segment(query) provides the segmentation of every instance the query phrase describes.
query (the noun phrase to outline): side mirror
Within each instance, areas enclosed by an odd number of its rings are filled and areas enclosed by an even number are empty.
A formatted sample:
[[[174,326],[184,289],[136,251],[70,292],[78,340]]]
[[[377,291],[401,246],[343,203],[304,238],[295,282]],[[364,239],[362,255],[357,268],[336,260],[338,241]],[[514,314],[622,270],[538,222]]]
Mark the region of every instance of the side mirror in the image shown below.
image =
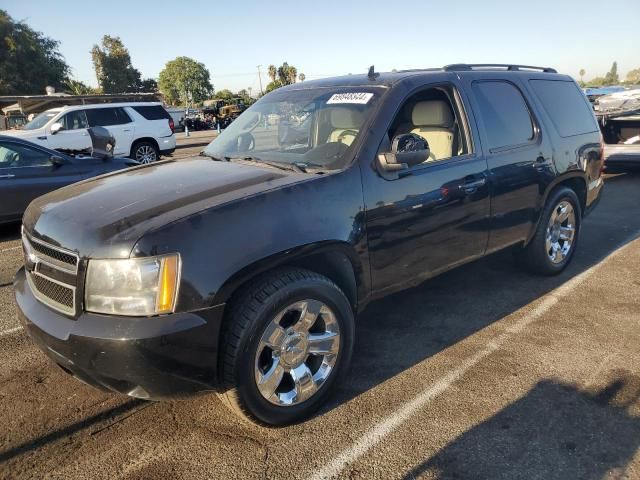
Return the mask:
[[[424,162],[429,159],[430,154],[430,150],[427,140],[416,134],[410,133],[397,135],[393,138],[391,146],[391,152],[379,154],[378,159],[380,166],[387,171],[396,171],[406,169]]]
[[[52,124],[50,128],[51,135],[55,135],[56,134],[61,130],[63,129],[63,127],[62,123],[58,122],[57,122],[53,124]]]
[[[50,160],[54,167],[58,167],[64,164],[65,163],[62,157],[61,157],[53,155],[50,158]]]

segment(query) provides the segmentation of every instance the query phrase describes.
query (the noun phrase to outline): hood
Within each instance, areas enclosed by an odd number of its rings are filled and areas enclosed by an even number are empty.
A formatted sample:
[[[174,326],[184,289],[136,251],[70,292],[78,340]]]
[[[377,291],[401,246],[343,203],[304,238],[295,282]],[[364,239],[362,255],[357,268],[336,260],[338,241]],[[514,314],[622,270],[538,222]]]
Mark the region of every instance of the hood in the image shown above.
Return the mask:
[[[20,129],[18,130],[6,130],[0,131],[0,134],[3,135],[15,137],[20,138],[32,138],[43,134],[43,129],[39,129],[29,130]]]
[[[82,257],[105,258],[126,258],[137,241],[145,232],[198,212],[303,179],[310,175],[286,172],[258,166],[214,161],[203,156],[175,161],[158,162],[97,177],[55,191],[38,198],[31,203],[23,217],[24,227],[30,234],[50,243],[75,251]]]

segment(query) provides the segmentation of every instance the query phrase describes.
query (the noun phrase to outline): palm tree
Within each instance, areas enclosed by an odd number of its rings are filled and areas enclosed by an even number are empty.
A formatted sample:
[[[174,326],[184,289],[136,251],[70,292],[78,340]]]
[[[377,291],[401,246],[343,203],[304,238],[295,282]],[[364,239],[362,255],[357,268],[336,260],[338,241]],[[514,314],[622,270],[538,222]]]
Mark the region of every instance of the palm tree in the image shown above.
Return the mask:
[[[585,74],[586,73],[584,69],[580,69],[579,73],[580,77],[581,84],[583,82],[583,78]]]
[[[269,65],[268,70],[268,75],[271,79],[272,82],[275,82],[277,74],[277,70],[275,66],[273,65]]]
[[[305,82],[303,81],[307,78],[306,77],[304,73],[300,73],[298,77],[300,81],[301,82]]]

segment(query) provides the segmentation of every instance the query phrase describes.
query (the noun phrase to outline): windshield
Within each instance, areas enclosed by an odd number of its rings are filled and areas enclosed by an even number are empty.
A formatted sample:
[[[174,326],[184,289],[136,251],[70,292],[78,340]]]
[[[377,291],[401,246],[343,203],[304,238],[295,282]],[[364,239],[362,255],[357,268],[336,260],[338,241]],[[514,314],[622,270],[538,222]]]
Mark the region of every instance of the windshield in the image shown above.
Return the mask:
[[[266,96],[242,114],[209,145],[205,149],[203,154],[220,160],[242,158],[248,160],[275,162],[299,166],[305,168],[339,169],[345,167],[352,155],[353,148],[382,91],[381,87],[355,88],[326,88],[277,91]]]
[[[38,129],[44,126],[59,112],[55,111],[46,111],[39,114],[35,117],[22,128],[28,130]]]

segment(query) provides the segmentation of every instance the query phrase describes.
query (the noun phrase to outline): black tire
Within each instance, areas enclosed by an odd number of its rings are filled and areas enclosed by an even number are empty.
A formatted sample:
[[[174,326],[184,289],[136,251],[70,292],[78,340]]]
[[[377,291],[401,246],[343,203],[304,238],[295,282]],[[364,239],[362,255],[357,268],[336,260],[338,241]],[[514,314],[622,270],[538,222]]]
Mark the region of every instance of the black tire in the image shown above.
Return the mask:
[[[138,161],[142,163],[151,163],[160,159],[160,152],[158,146],[153,142],[146,140],[141,140],[136,142],[132,145],[130,158]]]
[[[342,291],[329,279],[314,272],[298,268],[285,268],[263,275],[243,288],[231,300],[223,329],[220,365],[224,391],[218,394],[225,405],[241,418],[262,426],[284,426],[304,421],[314,414],[324,403],[336,384],[344,376],[350,362],[354,340],[354,316],[350,303]],[[254,374],[259,342],[263,333],[274,317],[284,308],[292,303],[312,298],[321,301],[333,311],[340,328],[339,349],[336,362],[331,373],[314,395],[301,403],[288,406],[275,405],[264,398],[258,389]]]
[[[556,275],[563,271],[570,263],[577,249],[582,217],[582,211],[580,202],[574,190],[567,187],[559,187],[550,194],[544,208],[538,225],[535,234],[529,243],[521,250],[517,252],[517,258],[520,265],[531,272],[543,275]],[[570,203],[575,213],[575,232],[571,246],[565,258],[561,261],[557,263],[553,263],[546,250],[546,239],[550,220],[552,215],[561,203],[566,201]]]

